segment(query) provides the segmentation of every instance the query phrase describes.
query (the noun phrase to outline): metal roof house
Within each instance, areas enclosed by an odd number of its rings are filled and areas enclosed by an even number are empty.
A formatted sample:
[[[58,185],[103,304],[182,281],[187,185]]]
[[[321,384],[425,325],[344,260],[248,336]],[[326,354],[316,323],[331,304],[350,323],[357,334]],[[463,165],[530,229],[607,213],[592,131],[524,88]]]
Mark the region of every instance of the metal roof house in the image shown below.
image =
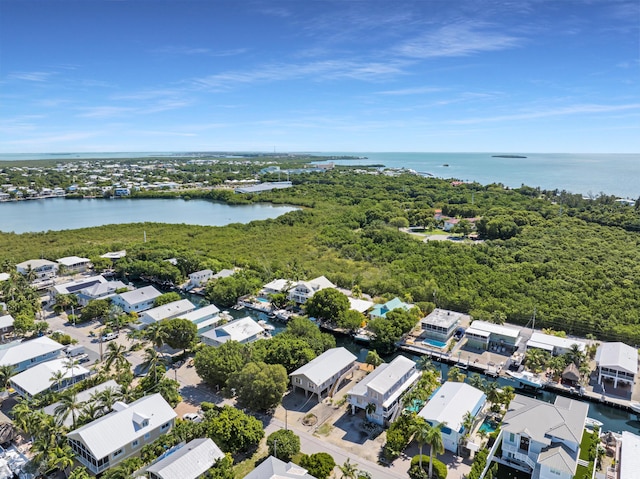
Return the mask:
[[[142,312],[152,308],[156,298],[162,295],[157,289],[152,286],[148,286],[119,294],[112,297],[112,303],[122,308],[124,312],[128,313],[133,312]]]
[[[158,461],[145,469],[150,479],[197,479],[209,469],[214,466],[217,461],[226,456],[211,438],[199,438],[193,440],[174,450]]]
[[[55,285],[51,289],[52,296],[71,294],[75,294],[84,289],[92,287],[99,284],[107,283],[107,279],[101,275],[97,275],[77,280]]]
[[[466,413],[470,413],[474,417],[479,413],[486,402],[486,395],[481,391],[463,382],[449,382],[445,383],[434,393],[432,397],[418,414],[433,426],[442,423],[446,423],[442,428],[442,438],[445,449],[457,454],[460,442],[465,432],[463,425]]]
[[[506,353],[510,354],[518,348],[521,340],[519,329],[479,320],[474,320],[464,334],[470,347],[492,351]]]
[[[219,314],[220,310],[215,305],[212,304],[196,309],[195,310],[179,316],[181,318],[186,319],[194,323],[198,328],[197,334],[200,335],[212,329],[220,322],[221,318]]]
[[[90,371],[78,365],[72,367],[68,367],[68,359],[62,358],[41,363],[12,377],[10,383],[17,393],[24,397],[33,397],[48,390],[61,391],[90,376]],[[60,381],[56,381],[55,378],[58,373],[61,373]]]
[[[59,265],[63,267],[66,273],[76,273],[85,271],[91,266],[90,259],[76,256],[70,256],[57,259],[56,261]]]
[[[558,396],[553,404],[517,394],[509,405],[508,410],[504,417],[500,434],[496,441],[501,441],[501,459],[509,463],[539,479],[571,479],[575,475],[579,457],[581,440],[589,407],[587,403]]]
[[[85,403],[91,400],[96,395],[105,390],[110,389],[114,392],[118,392],[121,390],[121,386],[114,380],[110,380],[93,387],[77,393],[76,396],[76,401],[79,403]],[[47,415],[54,416],[56,415],[56,409],[60,404],[60,402],[56,402],[47,406],[42,409]],[[70,414],[63,420],[63,425],[70,428],[73,424],[73,419]]]
[[[307,470],[291,462],[287,463],[272,456],[270,456],[258,466],[243,479],[317,479],[309,474],[308,474]]]
[[[57,263],[44,259],[36,259],[22,262],[16,265],[16,268],[18,272],[24,275],[32,271],[36,274],[36,281],[45,281],[56,277],[59,265]]]
[[[295,285],[289,292],[289,299],[294,301],[299,304],[303,304],[317,292],[323,289],[330,288],[336,288],[336,285],[331,282],[324,276],[321,276],[308,281],[301,281],[295,284]]]
[[[562,355],[568,353],[574,345],[582,352],[584,352],[586,348],[586,344],[581,340],[570,338],[560,337],[539,332],[534,332],[526,344],[527,349],[536,348],[546,350],[554,356]]]
[[[13,366],[15,372],[21,372],[36,365],[59,357],[64,346],[57,342],[45,336],[34,339],[5,345],[0,348],[0,365],[9,365]]]
[[[126,458],[138,453],[143,446],[152,442],[162,435],[168,433],[174,425],[176,414],[169,404],[164,400],[160,394],[154,394],[142,398],[128,405],[121,403],[116,403],[112,412],[98,419],[67,434],[68,441],[76,455],[76,459],[95,475],[102,472],[119,463]]]
[[[305,390],[305,395],[310,392],[317,395],[320,402],[324,394],[327,393],[331,396],[334,389],[339,386],[339,382],[346,374],[352,370],[355,364],[357,357],[353,354],[343,347],[339,347],[330,349],[303,366],[289,374],[294,391],[298,388]]]
[[[219,346],[228,341],[236,341],[243,344],[252,342],[265,337],[266,332],[263,327],[254,320],[248,316],[230,322],[202,334],[201,339],[205,344],[213,346]]]
[[[370,319],[379,318],[385,318],[387,313],[395,309],[401,308],[407,311],[409,311],[413,306],[400,300],[398,297],[397,297],[383,304],[374,305],[373,309],[369,313]]]
[[[613,342],[609,343],[603,343],[598,347],[595,358],[598,375],[598,383],[602,384],[603,379],[613,381],[614,387],[618,387],[618,382],[622,382],[630,384],[634,384],[638,369],[638,353],[636,349],[621,342]]]
[[[183,300],[174,301],[145,311],[141,313],[139,319],[142,327],[144,327],[161,321],[167,319],[171,319],[181,317],[185,314],[193,311],[196,309],[195,305],[186,299],[181,299]]]
[[[465,318],[469,318],[469,316],[462,313],[436,308],[420,321],[422,331],[424,331],[427,338],[434,339],[439,341],[446,342],[450,339],[457,327]]]

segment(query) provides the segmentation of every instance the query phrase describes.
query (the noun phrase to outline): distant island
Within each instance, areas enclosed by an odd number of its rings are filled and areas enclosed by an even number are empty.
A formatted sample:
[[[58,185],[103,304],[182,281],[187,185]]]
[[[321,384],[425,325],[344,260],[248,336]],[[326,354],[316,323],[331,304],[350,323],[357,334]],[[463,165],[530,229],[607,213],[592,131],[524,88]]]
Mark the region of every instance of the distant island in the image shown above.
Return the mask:
[[[516,155],[492,155],[492,157],[497,158],[527,158],[526,156]]]

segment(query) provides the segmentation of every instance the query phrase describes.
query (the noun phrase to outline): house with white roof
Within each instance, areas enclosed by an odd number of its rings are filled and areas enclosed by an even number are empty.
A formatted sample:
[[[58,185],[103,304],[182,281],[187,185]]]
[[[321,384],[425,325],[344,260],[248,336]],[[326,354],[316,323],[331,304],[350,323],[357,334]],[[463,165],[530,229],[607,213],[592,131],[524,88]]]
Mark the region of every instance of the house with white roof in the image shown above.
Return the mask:
[[[212,304],[203,307],[179,316],[181,318],[186,319],[196,324],[198,330],[197,334],[200,335],[214,328],[221,320],[219,308]]]
[[[600,385],[604,381],[612,381],[617,388],[619,382],[633,385],[638,371],[638,353],[636,349],[621,342],[611,342],[609,343],[603,343],[597,348],[595,359],[598,377],[598,382]]]
[[[201,340],[206,344],[212,346],[219,346],[228,341],[236,341],[243,344],[249,343],[268,336],[263,327],[249,316],[229,322],[206,332],[201,335]]]
[[[226,456],[211,438],[198,438],[171,451],[146,469],[149,479],[196,479],[200,477],[218,461]]]
[[[537,479],[570,479],[574,477],[578,462],[581,441],[589,407],[587,403],[558,396],[553,404],[516,394],[504,417],[499,435],[496,442],[501,442],[501,459],[505,462],[529,473]]]
[[[349,372],[353,370],[357,357],[353,354],[343,347],[338,347],[327,350],[319,356],[291,373],[290,372],[291,382],[294,391],[298,388],[303,389],[306,396],[309,392],[318,396],[318,401],[321,401],[324,394],[328,393],[330,397],[335,387],[339,386],[339,381]]]
[[[420,320],[421,328],[424,332],[426,338],[432,339],[443,342],[447,342],[451,337],[459,325],[464,321],[470,319],[468,315],[453,311],[436,308],[425,317]]]
[[[349,309],[359,312],[363,314],[374,306],[374,302],[364,299],[359,298],[355,298],[348,296],[349,304]]]
[[[89,258],[84,258],[76,256],[70,256],[68,257],[60,258],[56,260],[58,264],[62,267],[67,274],[72,274],[86,271],[91,265]]]
[[[75,294],[82,290],[99,284],[103,284],[109,281],[101,275],[98,275],[89,277],[54,285],[50,291],[52,297],[54,298],[58,295]]]
[[[385,318],[387,313],[392,310],[401,308],[406,311],[412,310],[413,306],[400,300],[398,297],[397,297],[383,304],[378,304],[374,305],[373,309],[369,312],[369,316],[371,319],[380,318]]]
[[[17,393],[26,398],[34,397],[36,395],[50,390],[57,391],[61,391],[90,376],[90,371],[78,365],[69,368],[69,360],[65,358],[61,358],[41,363],[10,378],[10,383]],[[53,380],[59,372],[63,375],[57,380]]]
[[[294,301],[298,304],[303,304],[317,292],[323,289],[330,288],[336,288],[336,285],[332,283],[324,276],[319,277],[308,281],[299,281],[289,292],[289,299]]]
[[[0,347],[0,365],[10,365],[14,367],[14,371],[19,373],[39,364],[59,357],[65,346],[45,336],[29,340],[10,343]]]
[[[80,404],[84,404],[91,400],[100,393],[108,389],[115,393],[119,392],[121,390],[121,386],[114,380],[109,380],[105,382],[93,387],[77,393],[76,396],[76,401]],[[56,410],[61,403],[59,402],[55,402],[43,408],[43,412],[50,416],[56,416]],[[70,414],[63,420],[63,425],[70,428],[73,424],[73,419]]]
[[[152,286],[148,286],[134,290],[117,294],[112,297],[112,304],[119,306],[124,312],[128,313],[135,312],[139,313],[152,308],[156,298],[162,295],[159,291]]]
[[[619,448],[619,457],[617,458],[617,468],[619,472],[617,479],[637,479],[640,468],[640,436],[627,431],[622,431],[622,436],[621,445]]]
[[[398,356],[389,363],[382,364],[352,388],[347,396],[353,414],[359,409],[364,409],[367,419],[380,425],[390,424],[395,418],[395,414],[400,412],[400,396],[417,382],[421,376],[421,372],[417,370],[415,362],[403,356]],[[369,405],[375,405],[375,411],[368,411]]]
[[[8,314],[0,316],[0,340],[4,341],[7,335],[13,333],[14,329],[14,319],[12,315]]]
[[[100,256],[102,258],[111,259],[109,260],[115,261],[124,257],[126,257],[126,250],[122,250],[120,251],[112,252],[108,252]]]
[[[195,305],[186,299],[181,299],[183,300],[174,301],[142,312],[139,318],[141,326],[144,327],[161,321],[167,319],[171,319],[181,317],[185,314],[195,310],[196,309]]]
[[[539,332],[534,332],[526,344],[527,350],[534,348],[546,350],[553,356],[557,356],[565,354],[571,351],[574,346],[578,348],[578,351],[585,352],[586,348],[586,343],[580,340],[571,338],[560,337]]]
[[[116,465],[126,458],[139,453],[143,446],[151,443],[171,430],[174,425],[176,414],[169,404],[164,400],[160,394],[153,394],[142,398],[128,405],[120,402],[115,403],[112,412],[85,425],[67,434],[68,441],[76,456],[75,458],[93,474],[98,474]]]
[[[464,423],[467,412],[475,418],[482,409],[487,399],[485,393],[463,382],[454,382],[448,381],[443,384],[432,396],[418,415],[426,420],[430,425],[435,426],[441,423],[445,423],[441,430],[443,442],[445,449],[457,454],[459,446],[465,433]]]
[[[288,291],[295,283],[294,281],[287,279],[276,279],[268,283],[263,286],[259,294],[260,297],[268,298],[271,295]]]
[[[117,280],[115,281],[108,281],[83,288],[76,293],[78,299],[78,303],[82,306],[86,306],[89,302],[89,301],[101,299],[109,299],[115,295],[117,291],[126,289],[132,291],[132,287],[128,286],[121,281]]]
[[[35,273],[36,277],[34,282],[45,281],[50,280],[56,277],[59,265],[55,262],[44,259],[35,259],[19,263],[16,266],[17,271],[25,276],[30,272]]]
[[[189,287],[192,288],[200,287],[204,285],[211,279],[213,275],[213,271],[209,269],[204,269],[206,270],[197,271],[189,274]]]
[[[252,471],[243,478],[246,479],[316,479],[315,477],[310,475],[307,470],[291,462],[287,463],[278,459],[273,456],[270,456],[261,463]]]
[[[212,276],[211,280],[212,279],[216,280],[232,276],[236,273],[236,269],[222,269]]]
[[[517,350],[521,342],[520,330],[512,327],[502,325],[479,320],[475,320],[465,332],[466,344],[469,347],[502,353],[510,354]]]

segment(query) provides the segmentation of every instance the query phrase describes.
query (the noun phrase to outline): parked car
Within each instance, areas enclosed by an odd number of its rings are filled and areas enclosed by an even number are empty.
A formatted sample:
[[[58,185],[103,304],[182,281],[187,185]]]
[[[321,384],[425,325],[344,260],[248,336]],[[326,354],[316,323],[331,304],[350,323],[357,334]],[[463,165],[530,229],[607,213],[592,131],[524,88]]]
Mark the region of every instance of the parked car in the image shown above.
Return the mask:
[[[108,341],[116,339],[119,335],[117,332],[112,332],[104,334],[103,333],[102,340],[104,341]]]
[[[203,419],[201,415],[196,413],[187,413],[183,415],[183,419],[189,421],[196,423],[200,423]]]
[[[90,361],[89,355],[85,353],[83,354],[81,354],[74,357],[74,359],[80,363],[84,363]]]
[[[465,329],[463,328],[458,328],[455,332],[453,336],[453,337],[455,341],[459,341],[463,336],[465,332]]]

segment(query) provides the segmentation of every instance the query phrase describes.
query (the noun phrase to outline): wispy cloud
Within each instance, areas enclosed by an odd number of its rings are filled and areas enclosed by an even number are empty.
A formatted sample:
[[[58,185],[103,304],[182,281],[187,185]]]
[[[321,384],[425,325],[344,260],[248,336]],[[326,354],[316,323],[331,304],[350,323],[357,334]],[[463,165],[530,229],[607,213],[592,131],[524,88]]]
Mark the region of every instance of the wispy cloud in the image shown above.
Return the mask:
[[[48,81],[50,77],[56,74],[58,72],[51,72],[36,71],[32,72],[13,72],[8,75],[9,78],[28,81],[39,82],[44,82]]]
[[[550,109],[533,111],[488,117],[482,117],[454,120],[446,122],[450,124],[475,124],[493,122],[498,122],[516,120],[524,120],[560,116],[583,114],[591,114],[608,113],[640,109],[640,103],[629,103],[631,104],[613,105],[589,104],[580,104]]]
[[[240,55],[248,51],[246,48],[240,48],[221,50],[217,50],[209,48],[181,46],[165,46],[153,50],[153,53],[180,56],[185,56],[198,55],[214,57],[224,57]]]
[[[523,40],[518,37],[489,29],[488,25],[470,22],[463,22],[454,24],[449,24],[401,44],[395,48],[396,52],[403,56],[414,58],[455,57],[466,56],[482,52],[502,50],[519,46]]]
[[[418,95],[427,94],[444,91],[445,89],[437,87],[414,87],[412,88],[407,88],[394,90],[390,90],[380,91],[376,93],[379,95],[389,95],[393,96],[414,95]]]

